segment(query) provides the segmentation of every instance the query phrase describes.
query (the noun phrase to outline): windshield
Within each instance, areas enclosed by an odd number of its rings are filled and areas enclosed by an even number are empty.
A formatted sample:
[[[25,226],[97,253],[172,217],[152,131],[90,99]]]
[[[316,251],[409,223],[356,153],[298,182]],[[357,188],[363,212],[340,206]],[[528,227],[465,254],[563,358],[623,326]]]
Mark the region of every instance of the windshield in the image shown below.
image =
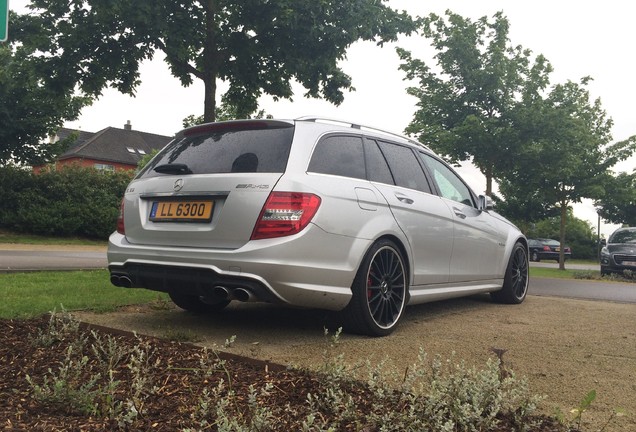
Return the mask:
[[[636,228],[632,229],[620,230],[613,233],[610,237],[608,243],[636,243]]]

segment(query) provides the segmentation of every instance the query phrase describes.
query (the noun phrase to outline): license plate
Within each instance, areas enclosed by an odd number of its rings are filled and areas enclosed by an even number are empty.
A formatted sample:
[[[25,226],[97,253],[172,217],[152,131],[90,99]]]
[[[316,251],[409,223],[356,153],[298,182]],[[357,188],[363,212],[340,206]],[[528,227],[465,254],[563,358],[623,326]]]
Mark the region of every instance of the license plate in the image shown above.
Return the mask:
[[[209,200],[190,200],[174,201],[154,201],[152,204],[149,220],[155,222],[197,222],[202,223],[209,222],[212,217],[213,201]]]
[[[560,247],[556,247],[555,250],[556,252],[560,252]]]
[[[627,266],[629,266],[636,267],[636,261],[624,261],[623,260],[622,265]]]

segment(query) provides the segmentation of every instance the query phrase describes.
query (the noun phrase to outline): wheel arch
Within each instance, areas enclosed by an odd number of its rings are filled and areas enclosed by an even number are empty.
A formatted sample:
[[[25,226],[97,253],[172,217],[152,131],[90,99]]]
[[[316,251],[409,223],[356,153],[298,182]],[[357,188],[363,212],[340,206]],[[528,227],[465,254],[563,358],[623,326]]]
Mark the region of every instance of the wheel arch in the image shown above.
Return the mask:
[[[385,234],[377,239],[372,243],[374,244],[378,241],[385,239],[385,240],[389,240],[395,244],[402,256],[404,260],[404,264],[406,267],[406,272],[408,276],[409,290],[407,290],[407,296],[410,291],[410,288],[413,277],[411,273],[411,268],[412,268],[410,255],[408,252],[407,248],[399,237],[391,234]]]

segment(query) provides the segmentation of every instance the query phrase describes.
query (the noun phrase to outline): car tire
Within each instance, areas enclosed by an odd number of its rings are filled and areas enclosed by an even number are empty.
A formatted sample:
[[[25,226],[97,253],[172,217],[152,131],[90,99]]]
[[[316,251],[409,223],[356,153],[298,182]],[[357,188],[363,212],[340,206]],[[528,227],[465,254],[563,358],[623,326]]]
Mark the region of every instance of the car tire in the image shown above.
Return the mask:
[[[187,295],[174,292],[168,292],[169,296],[174,303],[179,307],[190,312],[202,314],[217,312],[226,307],[230,302],[230,300],[222,300],[214,302],[207,302],[202,297],[194,295]]]
[[[523,302],[527,294],[529,282],[529,267],[528,256],[524,244],[517,242],[513,248],[508,264],[504,278],[503,288],[495,292],[491,292],[491,297],[496,301],[500,303],[511,304],[519,304]]]
[[[531,256],[531,260],[535,262],[540,262],[540,259],[538,253],[535,251],[533,251]]]
[[[404,258],[398,247],[391,241],[382,239],[372,245],[362,261],[352,285],[352,298],[348,305],[342,312],[345,330],[352,333],[362,334],[372,336],[386,336],[393,332],[403,314],[407,302],[408,290],[408,276]]]

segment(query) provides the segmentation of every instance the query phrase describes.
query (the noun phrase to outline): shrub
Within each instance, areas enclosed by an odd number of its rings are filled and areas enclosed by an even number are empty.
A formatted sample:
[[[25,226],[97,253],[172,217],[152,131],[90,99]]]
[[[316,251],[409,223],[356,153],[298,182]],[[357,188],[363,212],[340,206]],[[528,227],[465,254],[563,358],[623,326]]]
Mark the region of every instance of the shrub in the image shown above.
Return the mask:
[[[0,214],[0,227],[16,231],[42,235],[72,236],[102,239],[106,239],[114,229],[118,212],[119,204],[128,183],[132,179],[133,172],[107,172],[75,166],[56,171],[46,171],[36,174],[16,167],[0,167],[0,200],[3,204]]]

